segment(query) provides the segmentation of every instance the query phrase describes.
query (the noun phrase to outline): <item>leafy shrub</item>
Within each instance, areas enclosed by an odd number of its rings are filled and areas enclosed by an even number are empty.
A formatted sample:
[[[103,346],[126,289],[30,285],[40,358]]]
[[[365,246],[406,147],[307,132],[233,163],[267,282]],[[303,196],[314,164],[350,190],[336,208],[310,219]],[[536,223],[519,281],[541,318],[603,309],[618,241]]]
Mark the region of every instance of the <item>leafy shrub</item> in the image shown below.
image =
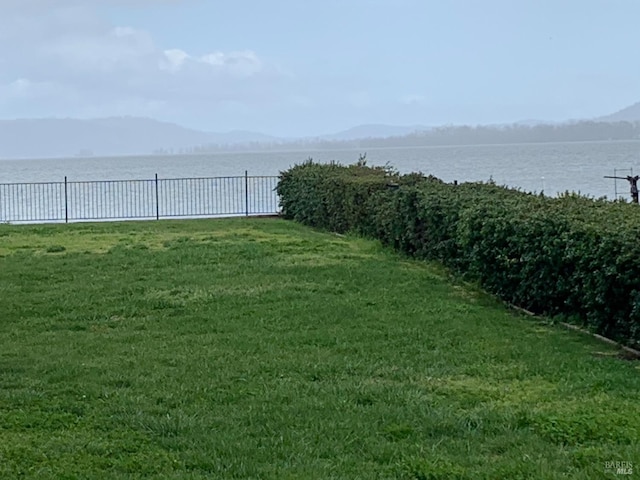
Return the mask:
[[[480,281],[484,288],[509,302],[537,313],[575,318],[599,333],[633,344],[640,342],[640,244],[636,235],[640,227],[640,210],[636,205],[592,199],[568,193],[557,198],[549,198],[485,183],[447,184],[436,178],[418,174],[400,175],[388,168],[368,167],[362,161],[355,165],[317,164],[310,160],[282,173],[277,188],[284,216],[311,226],[343,233],[351,231],[379,239],[385,244],[414,257],[438,260],[460,273]]]

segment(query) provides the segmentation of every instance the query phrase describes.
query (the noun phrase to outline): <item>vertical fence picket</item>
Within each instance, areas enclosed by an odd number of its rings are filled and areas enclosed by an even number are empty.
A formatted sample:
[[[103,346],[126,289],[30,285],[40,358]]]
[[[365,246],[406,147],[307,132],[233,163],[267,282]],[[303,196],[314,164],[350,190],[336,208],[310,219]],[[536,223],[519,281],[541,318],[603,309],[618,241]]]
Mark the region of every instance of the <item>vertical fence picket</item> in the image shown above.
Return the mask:
[[[160,220],[159,199],[159,186],[158,175],[156,172],[155,177],[155,189],[156,209],[156,220]]]
[[[249,214],[249,197],[248,176],[248,171],[245,170],[245,209],[246,215],[248,218]]]
[[[68,223],[69,218],[68,205],[68,180],[66,175],[64,178],[64,196],[65,216],[65,223]]]

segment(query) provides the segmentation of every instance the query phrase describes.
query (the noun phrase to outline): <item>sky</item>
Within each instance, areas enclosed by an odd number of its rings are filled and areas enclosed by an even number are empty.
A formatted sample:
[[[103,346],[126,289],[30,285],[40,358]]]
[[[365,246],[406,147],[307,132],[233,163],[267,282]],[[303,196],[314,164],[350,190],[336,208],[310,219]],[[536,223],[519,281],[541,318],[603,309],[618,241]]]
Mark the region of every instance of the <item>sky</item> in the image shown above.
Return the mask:
[[[328,134],[361,124],[381,123],[395,125],[499,124],[532,119],[555,121],[602,116],[640,101],[640,3],[636,0],[0,0],[0,118],[144,116],[209,131],[251,130],[286,137]]]

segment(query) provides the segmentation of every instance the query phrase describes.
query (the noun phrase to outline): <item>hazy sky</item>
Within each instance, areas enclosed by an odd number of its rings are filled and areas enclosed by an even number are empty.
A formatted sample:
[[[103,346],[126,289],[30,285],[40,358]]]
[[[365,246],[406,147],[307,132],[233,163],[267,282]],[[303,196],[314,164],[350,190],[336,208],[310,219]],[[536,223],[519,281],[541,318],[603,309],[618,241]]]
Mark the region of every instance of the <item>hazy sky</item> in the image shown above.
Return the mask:
[[[0,0],[0,117],[97,117],[115,115],[143,115],[213,131],[245,129],[286,136],[329,133],[362,123],[415,124],[503,123],[533,118],[551,120],[600,116],[640,100],[640,2],[636,0]]]

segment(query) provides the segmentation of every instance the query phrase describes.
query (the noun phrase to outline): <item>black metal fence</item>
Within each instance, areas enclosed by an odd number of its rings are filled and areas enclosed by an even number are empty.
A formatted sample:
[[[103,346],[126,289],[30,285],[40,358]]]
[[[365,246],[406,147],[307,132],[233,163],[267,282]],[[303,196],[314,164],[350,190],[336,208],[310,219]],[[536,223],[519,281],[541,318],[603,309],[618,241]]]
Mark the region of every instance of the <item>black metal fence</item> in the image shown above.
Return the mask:
[[[247,171],[244,176],[223,177],[159,179],[156,173],[155,179],[145,180],[98,181],[70,181],[65,177],[64,182],[0,184],[0,222],[16,223],[23,222],[63,222],[99,220],[154,219],[177,217],[204,217],[277,214],[279,210],[279,202],[275,190],[278,180],[277,176],[249,176]]]

